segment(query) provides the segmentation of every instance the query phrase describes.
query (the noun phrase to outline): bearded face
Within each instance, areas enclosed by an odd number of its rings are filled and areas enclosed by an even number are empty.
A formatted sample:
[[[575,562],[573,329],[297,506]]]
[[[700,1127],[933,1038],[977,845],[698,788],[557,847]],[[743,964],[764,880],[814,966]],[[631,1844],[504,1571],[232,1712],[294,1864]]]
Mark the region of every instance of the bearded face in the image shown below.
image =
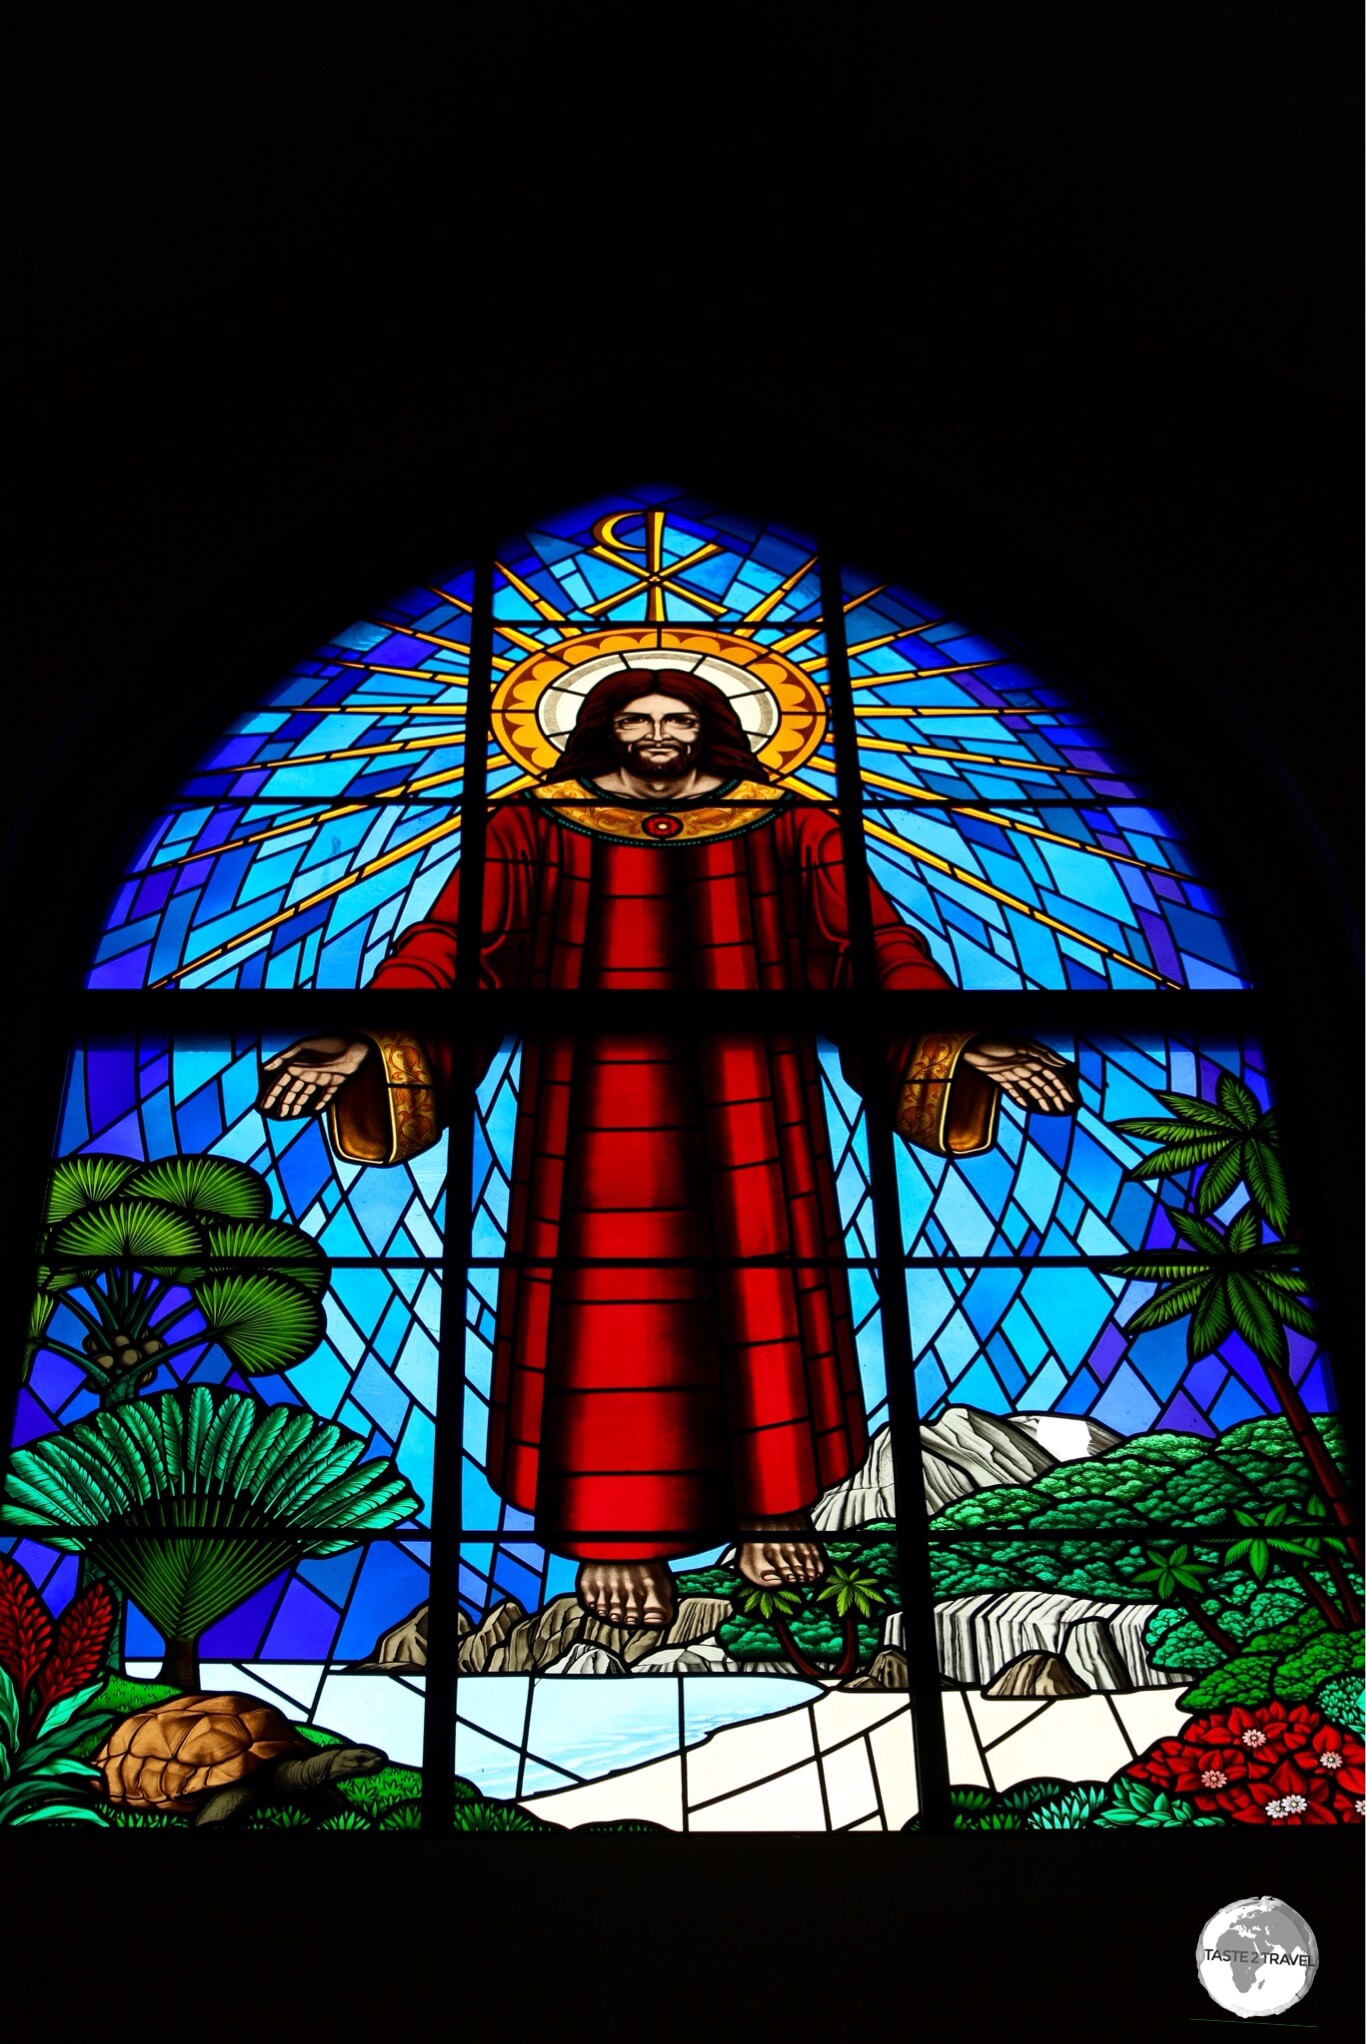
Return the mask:
[[[612,720],[613,747],[621,767],[643,779],[657,782],[682,780],[696,767],[702,746],[702,733],[698,715],[685,703],[661,694],[649,694],[627,704]]]

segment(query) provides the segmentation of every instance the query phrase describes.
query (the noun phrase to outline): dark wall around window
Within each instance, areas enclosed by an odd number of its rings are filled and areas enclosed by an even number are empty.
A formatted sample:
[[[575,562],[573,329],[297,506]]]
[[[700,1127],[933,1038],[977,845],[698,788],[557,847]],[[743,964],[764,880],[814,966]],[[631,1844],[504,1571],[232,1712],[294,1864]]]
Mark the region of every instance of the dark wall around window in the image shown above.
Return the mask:
[[[5,887],[18,974],[5,1007],[13,1154],[48,1142],[57,999],[131,825],[251,682],[432,563],[603,484],[677,477],[730,502],[823,527],[843,550],[1017,631],[1134,737],[1202,838],[1268,988],[1288,1116],[1349,1386],[1360,1333],[1342,1317],[1360,1236],[1354,895],[1359,806],[1356,239],[1347,217],[1353,64],[1321,24],[1215,8],[1166,32],[1148,16],[1019,22],[1008,40],[952,47],[911,23],[880,44],[755,11],[738,54],[723,39],[651,56],[630,23],[585,61],[572,9],[505,34],[466,22],[441,42],[371,49],[327,16],[256,31],[208,16],[178,49],[140,29],[39,30],[32,55],[15,539],[6,692],[16,784]],[[887,1842],[856,1862],[848,1842],[666,1842],[649,1895],[672,1952],[700,1943],[741,1996],[747,1908],[776,1954],[802,1947],[773,1928],[828,1878],[817,1917],[866,1920],[896,1949],[903,1905],[983,1997],[981,1946],[1021,1890],[1057,1879],[1051,1929],[1099,1946],[1137,1898],[1165,1981],[1152,2020],[1202,2014],[1187,1952],[1205,1915],[1233,1896],[1270,1889],[1298,1904],[1345,1962],[1351,1878],[1313,1832],[1278,1841],[1141,1839],[1050,1874],[997,1840],[955,1839],[930,1887],[975,1898],[969,1910],[930,1899]],[[334,1869],[319,1840],[308,1850],[304,1942],[315,1955],[366,1884],[375,1920],[364,1994],[406,1977],[425,2008],[445,1942],[425,1901],[412,1939],[384,1876]],[[620,1910],[651,1881],[601,1840],[608,1948],[641,1949]],[[451,1892],[437,1907],[475,1912],[483,1933],[455,1963],[462,1977],[503,1964],[493,1902]],[[507,1892],[532,1881],[519,1935],[556,1914],[545,1870],[525,1870],[507,1840]],[[42,1858],[77,1894],[108,1889],[92,1850],[53,1854]],[[846,2028],[899,1994],[860,1963]],[[211,1847],[216,1879],[254,1881],[247,1838]],[[585,1954],[592,1926],[560,1919],[553,1937]],[[303,1977],[288,1951],[275,1962],[291,1996]]]

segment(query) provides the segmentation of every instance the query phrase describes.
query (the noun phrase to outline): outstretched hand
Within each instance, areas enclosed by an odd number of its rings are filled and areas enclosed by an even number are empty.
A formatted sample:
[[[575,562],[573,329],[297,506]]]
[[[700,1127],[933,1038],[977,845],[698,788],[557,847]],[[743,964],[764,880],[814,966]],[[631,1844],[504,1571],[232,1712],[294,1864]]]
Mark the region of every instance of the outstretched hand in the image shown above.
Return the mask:
[[[343,1084],[357,1071],[371,1046],[365,1037],[322,1036],[302,1040],[263,1062],[261,1086],[257,1103],[260,1113],[285,1119],[322,1112]]]
[[[1071,1069],[1059,1055],[1036,1042],[1008,1043],[979,1038],[966,1046],[961,1053],[963,1061],[972,1065],[998,1086],[1013,1101],[1024,1109],[1058,1114],[1075,1112],[1080,1100]]]

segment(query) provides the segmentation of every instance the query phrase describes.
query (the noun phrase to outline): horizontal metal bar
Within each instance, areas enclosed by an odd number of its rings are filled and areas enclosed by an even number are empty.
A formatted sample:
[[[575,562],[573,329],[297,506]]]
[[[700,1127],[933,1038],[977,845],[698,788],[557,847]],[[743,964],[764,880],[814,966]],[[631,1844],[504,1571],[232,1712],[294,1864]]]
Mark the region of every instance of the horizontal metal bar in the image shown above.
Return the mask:
[[[46,1013],[70,1034],[243,1035],[285,1029],[336,1032],[382,1026],[443,1031],[458,1025],[482,1037],[522,1033],[694,1036],[701,1030],[720,1035],[733,1031],[784,1038],[810,1032],[834,1035],[856,1022],[892,1031],[1027,1028],[1089,1039],[1107,1036],[1215,1036],[1222,1041],[1256,1030],[1259,1001],[1246,990],[881,990],[854,997],[849,991],[577,990],[479,990],[460,998],[445,990],[180,990],[86,989],[56,997]]]

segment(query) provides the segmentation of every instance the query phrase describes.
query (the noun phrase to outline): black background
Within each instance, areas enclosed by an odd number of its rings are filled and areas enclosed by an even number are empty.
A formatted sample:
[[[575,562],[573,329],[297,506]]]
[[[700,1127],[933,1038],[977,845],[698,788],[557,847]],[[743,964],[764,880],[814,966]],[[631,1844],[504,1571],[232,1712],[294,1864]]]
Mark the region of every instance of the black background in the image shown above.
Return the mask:
[[[604,487],[667,479],[828,533],[848,554],[1024,635],[1136,742],[1199,834],[1268,990],[1265,1027],[1295,1131],[1291,1163],[1346,1379],[1362,1347],[1343,1305],[1360,1241],[1354,928],[1359,754],[1356,40],[1337,7],[920,11],[750,6],[669,15],[613,6],[386,19],[327,10],[46,10],[24,22],[16,110],[25,148],[11,322],[23,341],[11,433],[18,479],[4,679],[12,796],[5,899],[16,969],[4,1015],[15,1158],[48,1146],[72,938],[98,917],[126,835],[197,741],[330,625],[513,524]],[[1270,1888],[1310,1916],[1326,1968],[1297,2017],[1346,2036],[1357,2002],[1356,1854],[1340,1834],[882,1841],[496,1841],[456,1857],[418,1841],[363,1855],[330,1839],[175,1841],[28,1837],[8,1858],[32,1965],[71,2022],[174,2007],[192,2032],[278,2036],[330,2013],[345,2029],[583,2022],[645,2031],[1016,2027],[1167,2036],[1218,2013],[1193,1984],[1197,1929],[1222,1902]],[[42,1926],[58,1887],[77,1908],[80,1968]]]

